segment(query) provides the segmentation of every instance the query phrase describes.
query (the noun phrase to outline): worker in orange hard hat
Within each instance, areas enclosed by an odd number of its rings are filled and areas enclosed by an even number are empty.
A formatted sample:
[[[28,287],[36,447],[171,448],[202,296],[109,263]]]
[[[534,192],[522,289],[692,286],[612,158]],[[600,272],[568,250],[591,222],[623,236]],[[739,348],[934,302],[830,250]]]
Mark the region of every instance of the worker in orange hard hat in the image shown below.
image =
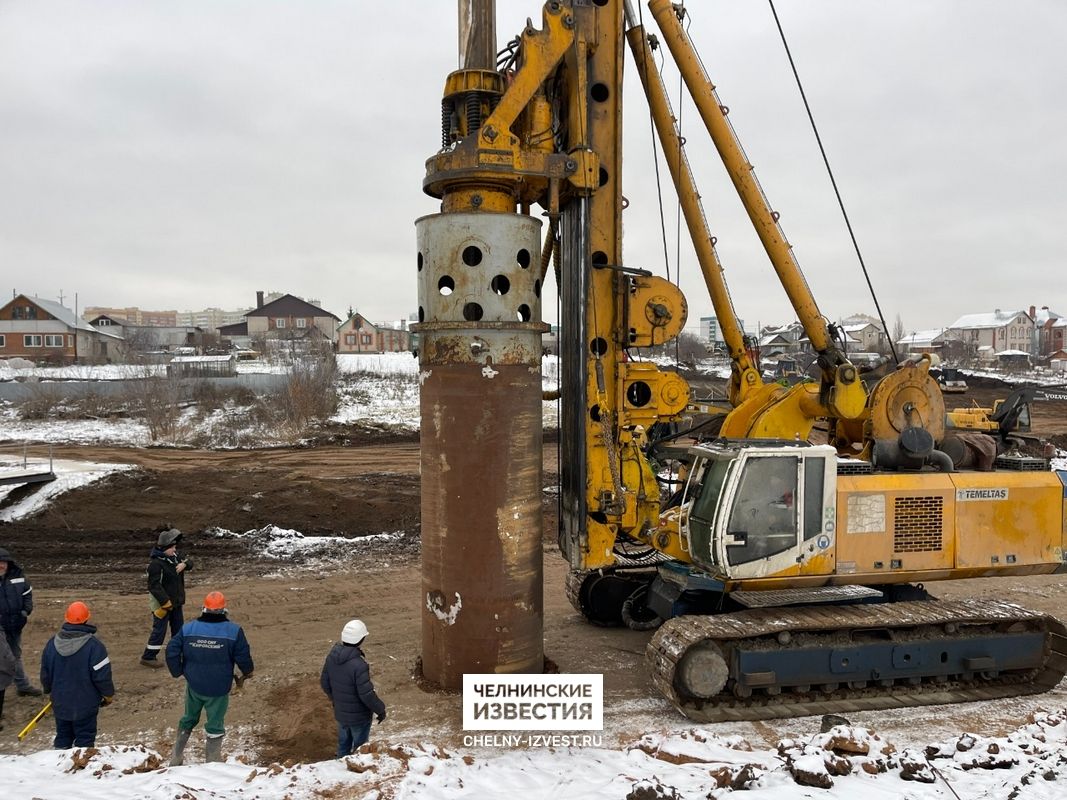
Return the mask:
[[[240,626],[229,620],[226,597],[220,591],[212,591],[204,599],[201,616],[185,625],[167,644],[166,656],[167,666],[174,677],[185,676],[187,682],[184,714],[178,722],[178,731],[170,764],[176,766],[183,764],[183,753],[193,728],[199,723],[202,712],[206,712],[205,730],[207,762],[222,761],[222,739],[225,733],[224,718],[229,702],[229,694],[235,682],[239,688],[252,673],[254,668],[249,645]],[[235,667],[240,670],[240,678],[234,673]]]
[[[50,694],[56,726],[54,748],[94,747],[97,730],[97,717],[100,707],[111,703],[115,692],[107,649],[96,636],[97,628],[89,623],[91,615],[89,607],[82,601],[74,601],[67,608],[61,630],[47,642],[41,657],[41,681],[45,692]]]

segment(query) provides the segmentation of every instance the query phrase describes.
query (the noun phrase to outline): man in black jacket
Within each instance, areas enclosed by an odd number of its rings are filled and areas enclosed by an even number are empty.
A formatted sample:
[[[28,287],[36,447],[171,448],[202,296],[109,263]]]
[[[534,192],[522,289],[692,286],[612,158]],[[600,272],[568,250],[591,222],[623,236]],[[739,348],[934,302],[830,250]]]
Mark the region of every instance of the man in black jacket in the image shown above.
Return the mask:
[[[184,573],[193,567],[191,558],[177,553],[177,547],[183,536],[178,529],[164,528],[158,535],[157,542],[151,553],[147,572],[151,611],[154,619],[149,639],[140,661],[143,666],[161,669],[163,662],[157,659],[166,637],[168,626],[172,637],[180,631],[184,622],[183,607],[185,600],[185,590]]]
[[[43,691],[30,683],[23,666],[21,655],[21,636],[29,615],[33,610],[32,588],[26,579],[21,568],[6,549],[0,548],[0,625],[9,648],[15,659],[14,682],[19,696],[40,696]]]
[[[323,690],[331,700],[338,725],[338,744],[337,757],[341,758],[350,754],[369,740],[372,715],[376,715],[379,724],[386,718],[386,706],[375,692],[369,673],[369,668],[360,647],[368,632],[364,622],[354,618],[343,627],[340,643],[334,645],[327,657],[321,675],[320,682]]]

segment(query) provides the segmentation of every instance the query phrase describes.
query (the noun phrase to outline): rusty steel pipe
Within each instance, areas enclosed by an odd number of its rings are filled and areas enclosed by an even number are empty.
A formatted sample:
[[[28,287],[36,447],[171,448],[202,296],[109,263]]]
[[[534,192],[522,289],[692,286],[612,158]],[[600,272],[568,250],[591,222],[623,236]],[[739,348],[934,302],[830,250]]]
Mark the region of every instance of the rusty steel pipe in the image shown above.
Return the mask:
[[[539,252],[541,221],[527,216],[501,213],[447,213],[424,217],[416,222],[419,262],[419,348],[421,393],[422,668],[425,679],[446,689],[461,689],[463,673],[540,673],[543,669],[543,635],[541,345]]]

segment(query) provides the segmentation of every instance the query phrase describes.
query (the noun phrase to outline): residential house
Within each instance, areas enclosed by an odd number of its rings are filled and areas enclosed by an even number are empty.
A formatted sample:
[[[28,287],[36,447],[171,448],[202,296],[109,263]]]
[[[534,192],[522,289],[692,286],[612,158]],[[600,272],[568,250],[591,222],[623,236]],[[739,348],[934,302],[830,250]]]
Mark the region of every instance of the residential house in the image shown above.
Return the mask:
[[[122,337],[109,331],[97,330],[70,309],[55,301],[20,294],[0,308],[0,358],[19,357],[34,361],[45,361],[59,363],[96,363],[120,360],[124,349]]]
[[[1052,373],[1060,375],[1067,375],[1067,350],[1060,350],[1050,355],[1049,362],[1049,368]]]
[[[868,321],[855,323],[841,323],[840,326],[849,342],[850,353],[852,349],[852,342],[858,342],[858,350],[865,352],[886,352],[888,338],[878,323]]]
[[[268,303],[263,303],[263,292],[257,292],[257,306],[245,315],[248,336],[254,342],[259,340],[292,342],[301,341],[325,341],[332,346],[336,343],[340,319],[328,311],[290,294],[286,294]]]
[[[940,353],[944,345],[948,328],[937,328],[928,330],[916,331],[898,340],[896,344],[903,353]]]
[[[1039,310],[1031,305],[1029,314],[1035,323],[1035,346],[1032,352],[1040,356],[1045,357],[1059,350],[1067,348],[1067,343],[1063,340],[1067,332],[1067,319],[1057,313],[1050,310],[1048,306],[1042,306]]]
[[[759,338],[759,346],[764,357],[779,353],[799,353],[802,349],[801,341],[805,335],[802,325],[797,321],[785,326],[767,326],[762,329]]]
[[[1053,324],[1049,330],[1049,351],[1054,353],[1060,351],[1067,350],[1067,317],[1059,317]]]
[[[180,348],[189,348],[202,349],[204,345],[204,331],[197,326],[161,325],[145,325],[133,324],[121,318],[102,315],[91,320],[90,324],[95,328],[121,337],[125,342],[127,354],[139,353],[172,352]]]
[[[337,353],[367,353],[406,352],[411,350],[411,332],[402,328],[393,328],[372,323],[360,314],[356,312],[338,328]]]
[[[218,331],[220,342],[224,346],[228,344],[232,349],[247,350],[251,349],[251,338],[248,332],[248,325],[247,320],[242,320],[241,322],[219,326],[215,329]]]
[[[997,308],[994,312],[963,315],[949,326],[949,335],[962,341],[976,348],[980,356],[988,359],[994,357],[996,353],[1015,350],[1029,353],[1033,352],[1035,327],[1034,320],[1024,311],[1003,311]]]

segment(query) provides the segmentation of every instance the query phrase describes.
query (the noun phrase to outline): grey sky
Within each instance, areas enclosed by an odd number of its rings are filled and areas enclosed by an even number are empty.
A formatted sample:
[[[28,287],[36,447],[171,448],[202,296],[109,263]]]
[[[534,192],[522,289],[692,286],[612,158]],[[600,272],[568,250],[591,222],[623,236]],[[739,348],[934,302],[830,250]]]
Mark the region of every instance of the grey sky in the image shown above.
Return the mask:
[[[456,4],[448,0],[388,3],[311,1],[0,0],[0,290],[78,297],[85,304],[187,309],[248,306],[259,288],[315,297],[341,317],[350,304],[374,320],[399,319],[417,309],[413,220],[437,207],[420,192],[424,161],[439,145],[439,100],[444,78],[456,65]],[[777,0],[779,12],[889,324],[898,312],[909,330],[947,324],[962,313],[1046,305],[1067,314],[1063,256],[1067,242],[1067,102],[1067,4],[1058,0],[857,2],[846,0]],[[873,311],[766,4],[749,0],[689,2],[695,43],[826,315]],[[681,117],[738,312],[750,327],[794,317],[688,101]],[[627,99],[626,262],[663,271],[663,250],[651,161],[649,125],[632,68]],[[683,248],[681,270],[693,324],[711,309],[689,248]],[[502,45],[531,16],[540,21],[540,3],[500,1],[497,34]],[[672,276],[676,212],[672,191],[664,187]]]

